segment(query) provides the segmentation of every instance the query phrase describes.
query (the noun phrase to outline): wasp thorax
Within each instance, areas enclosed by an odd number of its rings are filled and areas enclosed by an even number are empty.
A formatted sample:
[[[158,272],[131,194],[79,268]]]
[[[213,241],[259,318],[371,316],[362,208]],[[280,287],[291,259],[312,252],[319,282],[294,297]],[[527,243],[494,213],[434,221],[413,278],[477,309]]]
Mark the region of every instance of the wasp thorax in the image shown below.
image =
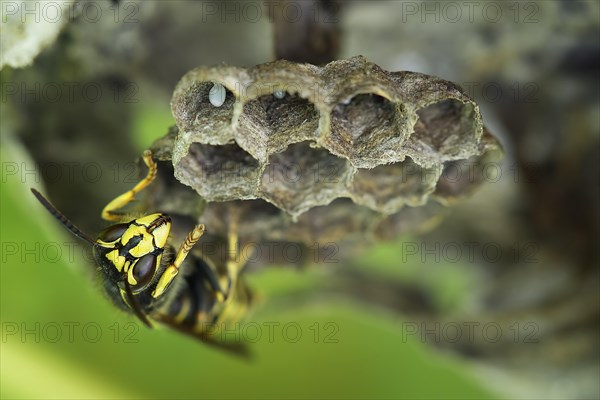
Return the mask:
[[[158,266],[171,229],[171,218],[164,214],[156,213],[139,218],[129,222],[112,226],[102,232],[96,242],[102,250],[103,257],[121,273],[125,274],[128,281],[132,286],[143,287],[150,282]]]

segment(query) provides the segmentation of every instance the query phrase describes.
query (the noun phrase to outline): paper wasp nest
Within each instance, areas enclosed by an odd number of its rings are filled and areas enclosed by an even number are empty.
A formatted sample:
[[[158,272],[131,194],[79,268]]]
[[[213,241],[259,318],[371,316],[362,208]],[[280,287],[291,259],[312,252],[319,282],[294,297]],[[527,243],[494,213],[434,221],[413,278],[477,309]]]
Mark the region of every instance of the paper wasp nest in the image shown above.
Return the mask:
[[[481,172],[484,163],[501,153],[498,143],[484,128],[478,106],[455,84],[434,77],[412,72],[387,72],[360,56],[345,60],[335,61],[323,67],[279,61],[259,65],[247,69],[229,66],[199,67],[187,73],[176,86],[171,104],[177,127],[163,140],[159,158],[173,162],[175,178],[195,190],[209,204],[202,219],[220,227],[222,202],[241,200],[253,211],[247,214],[245,225],[252,226],[248,218],[256,220],[269,237],[308,242],[329,237],[334,240],[351,234],[392,236],[422,222],[421,214],[430,217],[449,201],[466,195],[482,181]],[[465,164],[477,171],[466,173]]]

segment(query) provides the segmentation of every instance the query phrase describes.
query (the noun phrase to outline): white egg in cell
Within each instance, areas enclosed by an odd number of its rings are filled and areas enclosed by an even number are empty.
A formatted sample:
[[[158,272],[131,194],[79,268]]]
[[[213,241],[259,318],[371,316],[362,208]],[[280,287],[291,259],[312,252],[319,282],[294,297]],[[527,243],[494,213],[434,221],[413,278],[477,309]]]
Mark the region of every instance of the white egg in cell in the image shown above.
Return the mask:
[[[275,90],[273,93],[274,97],[278,99],[283,99],[285,96],[285,91],[279,90]]]
[[[215,83],[212,87],[209,92],[209,100],[212,105],[216,107],[219,107],[223,105],[225,101],[226,97],[226,90],[224,86],[218,83]]]

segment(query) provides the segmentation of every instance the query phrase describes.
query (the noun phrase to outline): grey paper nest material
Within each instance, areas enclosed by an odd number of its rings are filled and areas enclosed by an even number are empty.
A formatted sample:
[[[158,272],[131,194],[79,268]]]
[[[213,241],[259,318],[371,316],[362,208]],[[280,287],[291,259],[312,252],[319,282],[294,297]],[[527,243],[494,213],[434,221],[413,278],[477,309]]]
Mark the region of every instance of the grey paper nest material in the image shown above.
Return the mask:
[[[433,209],[466,195],[482,182],[478,174],[458,173],[465,165],[481,170],[486,162],[498,158],[501,153],[498,143],[484,128],[478,106],[456,84],[415,72],[387,72],[361,57],[333,62],[323,67],[279,61],[259,65],[246,69],[228,66],[200,67],[188,72],[176,86],[171,105],[179,132],[171,134],[171,149],[162,159],[172,159],[176,179],[193,188],[209,203],[237,200],[263,199],[288,215],[301,226],[314,224],[315,217],[324,230],[329,217],[344,220],[357,229],[389,235],[397,230],[399,216],[407,214],[407,208],[423,207]],[[218,108],[209,101],[209,93],[215,82],[226,88],[225,101]]]

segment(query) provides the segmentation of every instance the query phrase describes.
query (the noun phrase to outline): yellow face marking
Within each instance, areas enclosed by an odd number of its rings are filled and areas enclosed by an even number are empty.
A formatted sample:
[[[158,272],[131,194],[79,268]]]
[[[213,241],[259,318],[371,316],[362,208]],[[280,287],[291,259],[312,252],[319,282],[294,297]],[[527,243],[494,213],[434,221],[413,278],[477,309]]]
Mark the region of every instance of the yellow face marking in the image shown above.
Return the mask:
[[[128,272],[127,277],[129,284],[133,286],[137,285],[137,281],[133,275],[133,269],[135,268],[130,268]]]
[[[133,275],[133,269],[138,259],[148,254],[164,249],[169,236],[171,225],[169,217],[160,213],[155,213],[137,219],[129,223],[122,235],[118,238],[111,242],[106,242],[99,239],[96,242],[101,246],[110,250],[105,256],[115,267],[120,272],[124,272],[127,276],[125,277],[132,286],[139,284]],[[177,270],[173,273],[163,275],[159,281],[159,286],[153,295],[158,296],[162,293],[177,273]],[[119,256],[119,252],[123,251],[122,247],[128,248],[128,253],[123,256]],[[158,251],[157,265],[160,265],[162,251]],[[129,247],[136,243],[135,247]],[[136,240],[131,242],[135,236]]]
[[[170,223],[165,223],[153,230],[152,235],[153,235],[155,240],[156,246],[163,249],[167,241],[170,231]]]
[[[151,235],[145,234],[139,244],[130,250],[129,253],[133,256],[138,258],[150,253],[156,249],[153,243]]]
[[[124,267],[126,259],[122,256],[120,256],[118,250],[114,250],[106,254],[106,258],[116,267],[118,271],[122,271]]]
[[[155,226],[151,233],[147,230],[154,222],[163,216],[162,214],[156,213],[135,220],[134,222],[141,225],[131,224],[124,233],[121,238],[121,244],[125,245],[135,236],[141,236],[142,238],[138,245],[137,245],[128,252],[134,257],[140,257],[154,251],[157,248],[164,248],[167,241],[171,226],[170,222],[165,221],[159,225]]]
[[[163,254],[159,254],[157,257],[157,261],[156,264],[157,268],[156,268],[155,272],[156,274],[156,270],[158,270],[161,264],[162,260],[162,258]]]
[[[102,247],[109,248],[114,247],[116,242],[120,240],[120,238],[119,238],[112,242],[106,242],[100,239],[97,239],[96,242],[97,243],[101,245]]]
[[[160,217],[161,217],[161,214],[157,213],[153,214],[152,214],[136,219],[135,222],[146,227],[150,226],[154,221]]]
[[[139,226],[131,224],[124,233],[121,237],[121,244],[124,245],[128,243],[134,236],[143,236],[142,241],[147,240],[147,236],[151,240],[152,236],[147,232],[147,228],[143,226]]]

